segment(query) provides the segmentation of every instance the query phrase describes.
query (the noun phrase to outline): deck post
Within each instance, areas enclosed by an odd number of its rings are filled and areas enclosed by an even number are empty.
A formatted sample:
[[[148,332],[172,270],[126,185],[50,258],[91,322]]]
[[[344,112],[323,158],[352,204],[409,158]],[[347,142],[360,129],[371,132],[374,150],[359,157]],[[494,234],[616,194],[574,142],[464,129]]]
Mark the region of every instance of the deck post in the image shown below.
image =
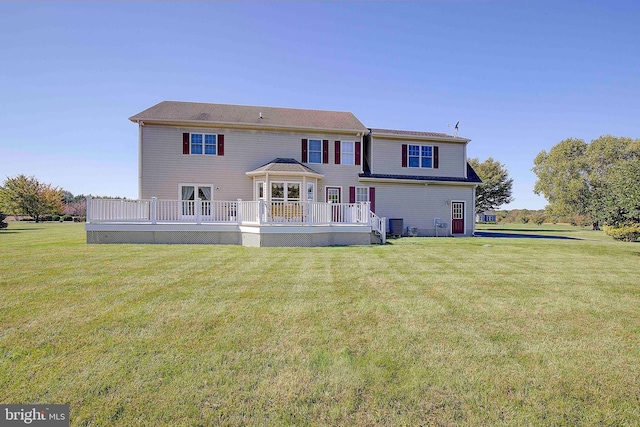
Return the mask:
[[[363,222],[368,223],[371,215],[370,216],[371,208],[371,203],[372,202],[368,201],[366,203],[364,215],[366,215]]]
[[[201,222],[201,214],[202,202],[200,198],[196,198],[195,201],[195,214],[196,224],[200,224]]]
[[[157,197],[152,197],[151,199],[150,212],[150,219],[152,224],[156,224],[157,220],[156,208],[157,204]]]
[[[242,218],[243,216],[241,210],[242,203],[242,199],[240,198],[237,199],[236,211],[236,215],[237,223],[240,225],[242,222]]]
[[[312,202],[307,201],[307,222],[310,227],[313,223],[313,217],[312,206]]]
[[[87,196],[86,199],[86,220],[85,218],[86,223],[91,223],[91,217],[92,213],[91,206],[91,200],[92,200],[91,196]]]
[[[386,217],[382,217],[381,220],[382,220],[381,225],[382,233],[381,231],[382,237],[382,243],[385,243],[386,245],[386,235],[387,219]]]
[[[264,200],[260,199],[259,198],[258,205],[258,223],[260,226],[263,222],[264,208]]]

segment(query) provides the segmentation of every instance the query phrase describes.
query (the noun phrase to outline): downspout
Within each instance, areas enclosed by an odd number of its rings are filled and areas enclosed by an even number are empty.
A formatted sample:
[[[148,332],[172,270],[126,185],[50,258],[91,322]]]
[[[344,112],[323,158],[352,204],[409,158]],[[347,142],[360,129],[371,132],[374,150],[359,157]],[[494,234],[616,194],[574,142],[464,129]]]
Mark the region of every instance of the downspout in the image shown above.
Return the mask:
[[[478,185],[477,184],[473,186],[472,197],[472,208],[471,212],[472,228],[472,236],[475,236],[475,232],[476,214],[476,190]]]
[[[138,141],[138,198],[142,200],[142,175],[143,177],[142,168],[142,147],[143,127],[144,123],[138,119],[139,130]]]

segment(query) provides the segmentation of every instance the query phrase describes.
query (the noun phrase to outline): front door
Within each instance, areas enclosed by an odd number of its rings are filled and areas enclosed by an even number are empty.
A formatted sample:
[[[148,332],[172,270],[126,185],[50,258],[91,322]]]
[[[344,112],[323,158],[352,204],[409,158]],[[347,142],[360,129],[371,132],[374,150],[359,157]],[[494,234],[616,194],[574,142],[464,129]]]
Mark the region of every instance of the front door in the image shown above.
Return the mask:
[[[464,234],[465,230],[464,206],[464,202],[451,202],[452,214],[452,234]]]

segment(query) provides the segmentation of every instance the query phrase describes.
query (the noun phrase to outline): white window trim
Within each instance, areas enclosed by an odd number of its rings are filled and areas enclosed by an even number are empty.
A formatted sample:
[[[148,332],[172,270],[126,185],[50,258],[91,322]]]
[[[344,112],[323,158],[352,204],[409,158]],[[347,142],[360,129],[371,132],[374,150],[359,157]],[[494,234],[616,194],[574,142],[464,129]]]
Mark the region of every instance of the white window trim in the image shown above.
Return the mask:
[[[298,202],[302,201],[302,189],[303,183],[300,181],[284,181],[274,180],[270,181],[269,192],[269,200],[273,201],[286,202]],[[274,200],[273,197],[272,188],[273,184],[283,184],[284,188],[284,200]],[[299,188],[299,199],[289,199],[288,194],[288,184],[298,184]]]
[[[194,200],[195,200],[198,193],[198,189],[201,188],[206,187],[210,188],[211,192],[211,201],[215,200],[214,199],[214,188],[213,184],[195,183],[179,183],[178,188],[178,196],[177,200],[183,200],[182,197],[182,187],[187,186],[195,187],[194,188]]]
[[[218,134],[206,133],[193,132],[189,134],[189,155],[197,155],[218,156],[218,138],[219,138]],[[202,154],[193,153],[192,148],[192,135],[202,135]],[[207,135],[215,136],[215,145],[214,143],[215,150],[215,154],[206,154],[206,144],[205,140]]]
[[[369,199],[370,196],[369,187],[357,186],[355,188],[355,203],[362,203],[371,201]],[[365,199],[367,200],[358,200],[358,192],[359,188],[360,190],[364,189],[365,191]]]
[[[407,147],[407,167],[411,168],[434,169],[434,145],[425,145],[409,144]],[[411,166],[410,158],[415,156],[409,155],[411,146],[415,146],[419,147],[419,151],[418,160],[419,166]],[[426,156],[422,156],[422,147],[431,147],[431,157]],[[431,167],[422,167],[422,157],[427,158],[431,158]]]
[[[344,141],[340,141],[340,164],[343,165],[347,165],[351,166],[355,165],[356,161],[355,141],[346,140]],[[345,163],[344,161],[344,157],[345,153],[348,154],[352,155],[353,159],[353,162],[349,163]],[[352,151],[347,153],[344,149],[344,144],[346,143],[350,143],[351,145]]]
[[[306,185],[306,196],[305,196],[307,201],[311,201],[312,202],[316,201],[316,190],[317,184],[314,182],[307,182]],[[309,199],[309,187],[312,186],[313,186],[312,192],[311,193],[312,197],[313,198]]]
[[[338,189],[340,199],[337,203],[342,203],[343,193],[343,187],[341,186],[332,185],[329,185],[325,186],[324,191],[325,203],[329,203],[328,194],[328,190],[331,189]]]
[[[322,139],[314,138],[308,138],[307,141],[307,163],[314,164],[322,164],[323,156],[323,141]],[[311,141],[319,141],[320,145],[320,149],[319,151],[320,157],[318,162],[312,162],[311,159],[311,154],[312,150],[310,149],[311,145]],[[316,152],[318,151],[313,151]]]

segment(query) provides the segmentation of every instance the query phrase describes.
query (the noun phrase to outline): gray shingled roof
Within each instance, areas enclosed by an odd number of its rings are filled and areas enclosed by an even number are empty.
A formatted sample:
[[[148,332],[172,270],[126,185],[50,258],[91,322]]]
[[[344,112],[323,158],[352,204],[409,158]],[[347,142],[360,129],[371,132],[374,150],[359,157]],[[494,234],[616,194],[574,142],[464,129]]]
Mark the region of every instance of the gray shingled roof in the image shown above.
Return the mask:
[[[313,174],[322,176],[321,174],[294,159],[290,158],[276,158],[268,163],[257,168],[252,171],[248,172],[248,174],[253,174],[259,172],[293,172],[309,174]]]
[[[300,129],[330,130],[360,132],[365,133],[369,130],[350,112],[345,112],[266,107],[171,101],[163,101],[129,118],[133,122],[139,121],[194,124],[192,123],[239,125],[255,127],[274,127]]]
[[[389,135],[402,137],[431,138],[437,138],[458,139],[462,141],[468,141],[467,139],[446,134],[446,133],[416,131],[396,130],[375,128],[370,129],[372,135]]]
[[[359,174],[359,177],[364,178],[391,180],[403,180],[426,181],[452,182],[469,183],[475,183],[480,184],[482,181],[473,168],[467,163],[467,178],[461,177],[452,177],[430,176],[397,175],[387,174],[372,174],[368,172]]]

